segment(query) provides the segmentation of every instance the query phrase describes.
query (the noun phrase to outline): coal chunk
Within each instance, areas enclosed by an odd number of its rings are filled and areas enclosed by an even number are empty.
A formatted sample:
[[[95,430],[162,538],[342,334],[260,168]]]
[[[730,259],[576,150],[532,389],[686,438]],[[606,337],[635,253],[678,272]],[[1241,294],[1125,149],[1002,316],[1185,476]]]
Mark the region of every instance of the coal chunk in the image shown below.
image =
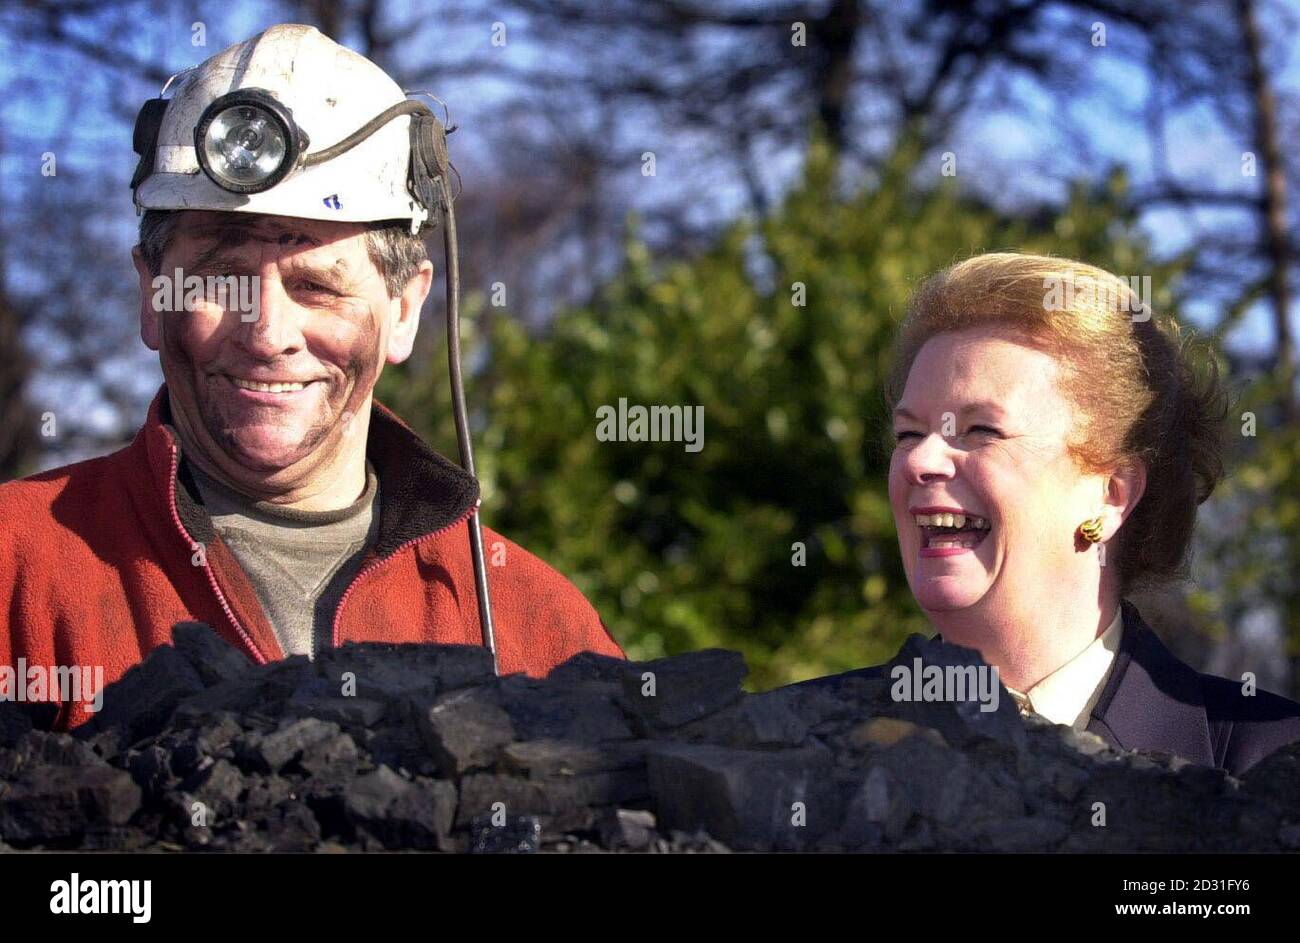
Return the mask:
[[[588,744],[562,740],[540,739],[531,741],[511,743],[501,748],[499,755],[501,769],[522,774],[532,778],[545,778],[632,769],[644,767],[646,754],[653,742],[647,740],[609,741],[598,744]]]
[[[322,696],[316,693],[315,685],[306,685],[296,691],[290,698],[284,710],[291,716],[308,717],[335,723],[344,728],[368,728],[379,724],[388,709],[384,703],[369,698],[338,696]],[[313,679],[320,682],[324,679]]]
[[[39,844],[57,846],[80,838],[91,826],[122,825],[140,808],[141,792],[129,773],[101,764],[69,766],[34,765],[28,768],[0,794],[0,838],[17,846]]]
[[[388,848],[401,848],[451,850],[449,836],[455,815],[456,790],[449,782],[427,780],[409,781],[387,766],[381,766],[376,770],[358,777],[347,790],[344,801],[347,818],[355,828],[370,834]]]
[[[311,718],[286,722],[272,733],[248,740],[242,755],[265,772],[280,772],[291,765],[310,773],[326,773],[335,768],[355,763],[357,752],[354,741],[335,724]]]
[[[494,688],[472,688],[451,692],[437,699],[422,716],[421,732],[439,768],[445,775],[459,777],[469,770],[492,765],[502,747],[512,742],[516,736],[510,716],[501,705],[500,693]]]
[[[76,729],[77,736],[88,737],[111,728],[119,728],[129,744],[159,732],[167,722],[178,705],[187,697],[205,690],[204,682],[189,661],[175,647],[163,645],[152,650],[139,665],[132,667],[114,684],[108,686],[103,693],[102,709],[89,721]]]
[[[653,813],[647,810],[621,809],[612,810],[601,818],[600,827],[601,843],[611,849],[625,848],[635,851],[640,851],[648,849],[656,836],[656,819]]]
[[[477,772],[466,776],[460,783],[460,801],[457,811],[457,827],[469,826],[477,816],[526,814],[536,816],[549,832],[593,829],[603,809],[649,798],[644,771],[626,770],[571,776],[522,779],[514,776]]]
[[[224,714],[235,713],[248,722],[256,718],[278,718],[284,713],[286,703],[312,674],[312,663],[307,657],[299,655],[255,667],[244,677],[222,682],[183,700],[173,716],[173,722],[180,725],[207,725]]]
[[[15,743],[25,734],[33,729],[32,720],[27,711],[23,710],[21,705],[13,701],[0,701],[0,746],[11,745]]]
[[[241,652],[226,642],[204,622],[184,621],[173,625],[172,635],[174,647],[192,666],[204,684],[210,686],[229,681],[237,681],[245,677],[252,671],[254,664]]]
[[[922,725],[937,728],[950,743],[964,743],[972,737],[982,737],[994,740],[1020,750],[1026,746],[1025,727],[1014,701],[977,650],[914,634],[908,638],[893,659],[883,667],[883,674],[891,681],[890,694],[894,714]],[[928,699],[926,681],[930,678],[941,678],[938,700]],[[994,694],[997,700],[996,709],[991,709]],[[920,690],[921,700],[915,696]]]
[[[798,709],[799,696],[789,688],[780,688],[772,691],[746,696],[737,702],[701,719],[672,729],[673,736],[744,749],[753,748],[768,749],[784,747],[797,747],[806,743],[811,725]]]
[[[353,681],[355,689],[347,692],[351,696],[373,699],[382,703],[408,699],[428,704],[441,692],[492,679],[495,675],[491,653],[480,646],[370,643],[350,643],[320,654],[315,661],[316,673],[336,686],[336,693],[344,693],[346,685]]]
[[[570,684],[534,679],[520,675],[503,679],[500,685],[501,703],[520,739],[529,740],[544,738],[593,742],[634,738],[634,734],[628,716],[618,700],[619,687],[611,683],[594,682]]]
[[[651,750],[647,761],[651,794],[661,822],[666,828],[689,831],[704,827],[712,837],[736,848],[796,849],[804,847],[837,823],[842,804],[828,783],[833,761],[831,751],[819,746],[776,752],[739,750],[700,744],[663,744]]]
[[[616,658],[589,651],[585,651],[574,655],[553,669],[547,676],[547,680],[569,684],[589,681],[620,682],[627,663],[624,659]]]
[[[678,727],[717,712],[739,700],[742,695],[741,684],[748,670],[740,653],[719,649],[709,649],[682,655],[624,666],[621,679],[623,705],[647,727],[660,729]]]

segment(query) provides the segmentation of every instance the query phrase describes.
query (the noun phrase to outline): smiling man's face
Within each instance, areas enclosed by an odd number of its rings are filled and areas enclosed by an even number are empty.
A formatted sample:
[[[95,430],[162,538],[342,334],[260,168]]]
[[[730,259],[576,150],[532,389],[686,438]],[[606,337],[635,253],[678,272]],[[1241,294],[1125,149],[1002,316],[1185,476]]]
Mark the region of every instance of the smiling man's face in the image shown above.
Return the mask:
[[[364,224],[203,211],[183,211],[163,258],[160,275],[171,280],[179,269],[184,278],[236,278],[246,298],[255,284],[256,318],[229,300],[207,298],[178,311],[154,310],[154,279],[137,252],[142,296],[142,339],[159,352],[174,421],[187,451],[205,469],[250,494],[268,496],[321,490],[329,482],[312,481],[353,459],[363,461],[371,395],[385,362],[399,362],[409,355],[421,307],[432,277],[427,261],[402,295],[390,299],[382,274],[370,257]]]

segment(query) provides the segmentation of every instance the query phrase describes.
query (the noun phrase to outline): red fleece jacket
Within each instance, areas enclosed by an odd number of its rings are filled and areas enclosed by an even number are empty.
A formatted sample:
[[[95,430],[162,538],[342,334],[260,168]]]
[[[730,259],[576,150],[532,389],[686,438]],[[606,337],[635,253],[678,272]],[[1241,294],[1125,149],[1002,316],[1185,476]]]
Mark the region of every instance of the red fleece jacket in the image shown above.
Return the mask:
[[[258,664],[285,657],[249,581],[211,525],[175,438],[164,385],[149,408],[147,420],[130,445],[115,453],[0,486],[0,666],[28,666],[103,669],[103,683],[112,683],[157,646],[170,643],[173,624],[186,620],[203,621]],[[477,508],[478,482],[425,444],[389,410],[375,402],[366,451],[381,480],[379,538],[337,606],[333,644],[357,641],[481,644],[467,521]],[[583,650],[624,657],[591,605],[571,583],[536,557],[486,527],[483,531],[500,672],[540,675]],[[80,707],[63,703],[55,723],[58,730],[78,725],[93,716]]]

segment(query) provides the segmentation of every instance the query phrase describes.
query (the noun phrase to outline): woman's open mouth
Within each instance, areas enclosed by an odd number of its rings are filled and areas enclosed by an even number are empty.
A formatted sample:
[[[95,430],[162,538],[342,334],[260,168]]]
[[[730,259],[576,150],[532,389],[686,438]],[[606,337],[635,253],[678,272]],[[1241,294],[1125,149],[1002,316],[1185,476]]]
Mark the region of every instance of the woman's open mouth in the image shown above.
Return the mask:
[[[914,519],[921,532],[921,542],[920,555],[929,557],[947,556],[974,550],[986,539],[992,527],[987,518],[961,513],[938,512],[934,513],[914,513]]]

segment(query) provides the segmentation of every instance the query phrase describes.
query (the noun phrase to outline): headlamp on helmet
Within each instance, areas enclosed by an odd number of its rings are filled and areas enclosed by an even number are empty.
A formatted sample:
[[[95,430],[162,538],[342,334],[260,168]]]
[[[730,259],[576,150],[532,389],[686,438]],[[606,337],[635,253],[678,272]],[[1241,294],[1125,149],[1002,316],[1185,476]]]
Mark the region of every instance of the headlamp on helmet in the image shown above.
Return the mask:
[[[197,159],[204,173],[218,186],[230,192],[245,194],[261,192],[274,186],[303,161],[310,139],[294,122],[291,111],[271,94],[261,89],[243,89],[231,92],[212,101],[203,112],[194,130]]]

